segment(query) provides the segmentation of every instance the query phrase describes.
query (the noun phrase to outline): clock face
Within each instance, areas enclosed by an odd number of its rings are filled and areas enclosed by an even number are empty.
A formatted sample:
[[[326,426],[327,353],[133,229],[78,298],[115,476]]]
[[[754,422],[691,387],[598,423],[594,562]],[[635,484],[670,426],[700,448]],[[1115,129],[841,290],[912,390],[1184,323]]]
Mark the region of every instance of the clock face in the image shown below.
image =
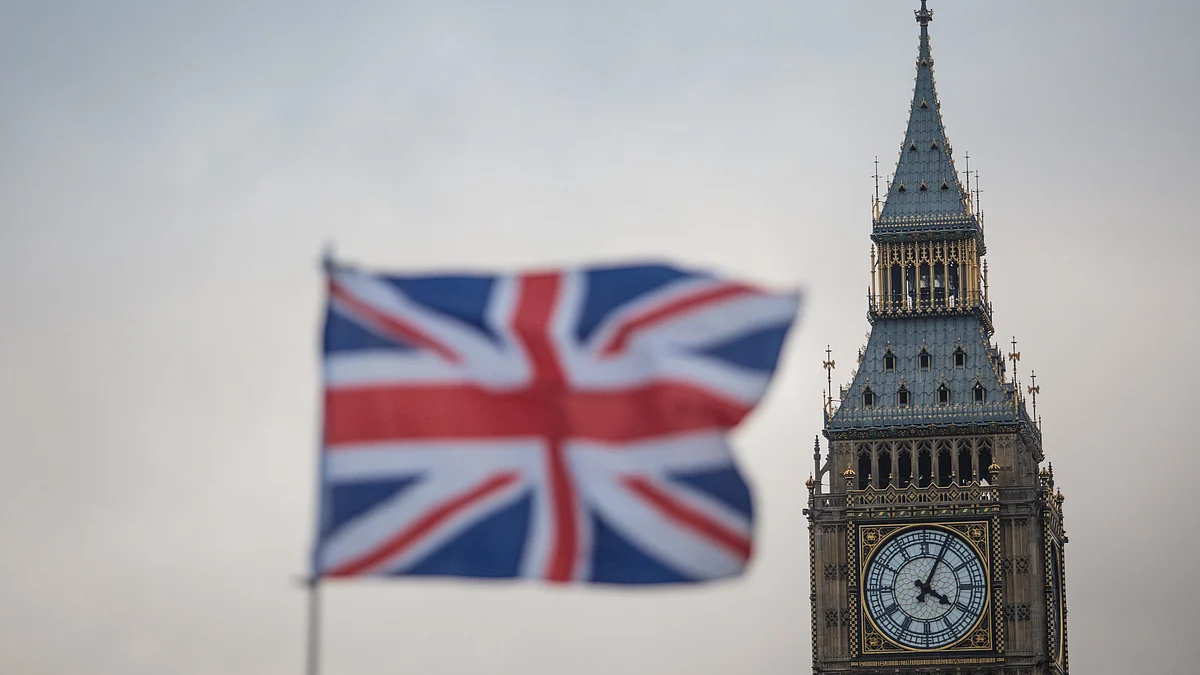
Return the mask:
[[[986,568],[977,550],[956,533],[943,527],[923,526],[898,531],[879,545],[867,563],[863,579],[863,596],[867,613],[883,634],[900,645],[913,649],[939,649],[955,644],[967,636],[977,624],[985,611],[987,601]]]

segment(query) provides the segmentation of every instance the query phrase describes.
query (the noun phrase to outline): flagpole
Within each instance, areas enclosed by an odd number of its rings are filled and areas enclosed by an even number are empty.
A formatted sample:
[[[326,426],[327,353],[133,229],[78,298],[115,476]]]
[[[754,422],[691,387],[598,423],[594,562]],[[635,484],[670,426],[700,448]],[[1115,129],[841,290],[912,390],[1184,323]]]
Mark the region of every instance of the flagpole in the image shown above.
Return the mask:
[[[307,606],[306,656],[305,675],[320,675],[321,601],[319,549],[325,519],[325,456],[322,437],[317,439],[317,463],[316,530],[309,576],[306,580],[307,594]],[[322,253],[320,264],[323,280],[327,283],[335,264],[332,244],[327,244]],[[321,379],[323,393],[324,387],[324,378],[322,370]]]
[[[320,665],[320,584],[318,576],[314,575],[307,581],[308,595],[306,665],[305,675],[319,675]]]

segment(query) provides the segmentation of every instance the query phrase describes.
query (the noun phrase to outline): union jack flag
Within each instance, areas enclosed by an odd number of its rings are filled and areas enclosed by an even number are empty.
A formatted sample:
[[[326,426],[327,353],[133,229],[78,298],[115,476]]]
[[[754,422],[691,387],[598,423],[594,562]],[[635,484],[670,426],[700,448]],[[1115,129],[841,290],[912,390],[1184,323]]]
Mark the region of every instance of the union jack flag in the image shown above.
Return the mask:
[[[507,275],[387,276],[331,266],[324,340],[325,419],[321,472],[321,519],[314,563],[316,576],[438,575],[633,584],[708,580],[740,574],[752,553],[752,501],[724,437],[764,395],[800,300],[799,293],[773,293],[704,273],[660,264]]]

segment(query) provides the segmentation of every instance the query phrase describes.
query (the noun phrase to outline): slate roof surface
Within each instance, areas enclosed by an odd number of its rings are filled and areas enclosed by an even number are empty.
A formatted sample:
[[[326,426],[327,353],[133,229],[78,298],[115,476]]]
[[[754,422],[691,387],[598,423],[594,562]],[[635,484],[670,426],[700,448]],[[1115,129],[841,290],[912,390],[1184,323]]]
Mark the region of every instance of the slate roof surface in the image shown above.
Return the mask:
[[[959,183],[940,111],[940,105],[935,86],[928,28],[931,11],[923,22],[918,11],[921,30],[916,81],[907,129],[887,197],[876,225],[876,230],[905,226],[915,229],[945,229],[949,226],[978,228],[968,206],[967,193]]]
[[[937,318],[880,319],[874,324],[860,364],[843,401],[828,423],[829,430],[932,424],[958,424],[1017,421],[1023,416],[1013,404],[1013,384],[1001,382],[1001,372],[993,364],[993,357],[1001,355],[994,350],[978,317],[967,315]],[[898,392],[902,382],[910,393],[910,406],[900,408]],[[920,368],[919,353],[923,347],[931,354],[929,371]],[[938,404],[938,389],[944,383],[950,391],[948,404]],[[976,404],[973,391],[977,382],[985,389],[985,402]],[[884,358],[889,349],[895,356],[895,369],[887,373]],[[868,385],[875,395],[874,406],[864,405],[863,392]],[[959,346],[963,349],[965,364],[961,367],[954,367],[954,353]]]

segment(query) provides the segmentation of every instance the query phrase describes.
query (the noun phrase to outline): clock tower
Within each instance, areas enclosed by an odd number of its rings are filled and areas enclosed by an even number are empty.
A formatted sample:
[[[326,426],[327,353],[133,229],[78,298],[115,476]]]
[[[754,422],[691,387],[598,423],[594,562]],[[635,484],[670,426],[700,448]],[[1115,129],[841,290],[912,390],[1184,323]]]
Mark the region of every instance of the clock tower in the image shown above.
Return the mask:
[[[1065,590],[1063,498],[1045,461],[1039,425],[1027,408],[1024,393],[1032,393],[1035,412],[1037,386],[1022,387],[1015,376],[1020,354],[994,345],[982,219],[967,185],[961,184],[944,128],[934,80],[928,27],[934,16],[923,0],[916,16],[920,29],[914,95],[895,173],[873,214],[869,319],[872,328],[849,385],[829,394],[825,412],[826,451],[814,447],[814,476],[808,480],[813,673],[1004,675],[1060,675],[1068,672]]]

